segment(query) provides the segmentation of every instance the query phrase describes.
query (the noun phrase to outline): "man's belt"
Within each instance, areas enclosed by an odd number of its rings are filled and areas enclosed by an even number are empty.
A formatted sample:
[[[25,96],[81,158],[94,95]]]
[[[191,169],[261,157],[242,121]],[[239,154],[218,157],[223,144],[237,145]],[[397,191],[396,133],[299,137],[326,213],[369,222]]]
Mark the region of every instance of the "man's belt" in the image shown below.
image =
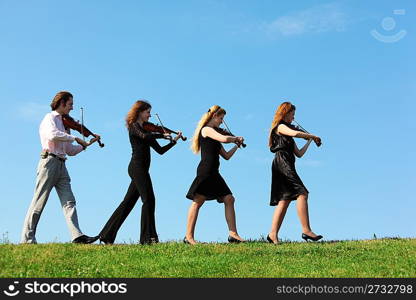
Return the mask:
[[[67,161],[66,160],[65,158],[60,157],[57,155],[53,153],[50,153],[46,151],[42,151],[40,156],[41,156],[42,159],[46,159],[49,156],[51,156],[58,159],[59,160],[63,162]]]

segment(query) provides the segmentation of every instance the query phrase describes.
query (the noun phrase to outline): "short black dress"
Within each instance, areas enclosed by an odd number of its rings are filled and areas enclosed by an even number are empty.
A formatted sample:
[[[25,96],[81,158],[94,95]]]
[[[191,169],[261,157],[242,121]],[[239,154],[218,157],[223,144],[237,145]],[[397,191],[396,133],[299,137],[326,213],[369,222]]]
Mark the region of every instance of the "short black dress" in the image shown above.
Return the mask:
[[[295,168],[294,141],[293,137],[282,135],[277,135],[273,129],[272,134],[272,145],[269,150],[275,154],[275,156],[272,165],[272,176],[270,206],[276,206],[280,200],[296,200],[299,195],[309,193],[297,173]],[[280,122],[283,124],[290,126],[290,124],[284,122]]]
[[[216,199],[219,203],[223,202],[220,198],[233,193],[231,191],[222,177],[219,172],[219,168],[220,164],[219,160],[220,150],[222,146],[220,142],[210,138],[211,137],[203,137],[200,132],[199,138],[201,153],[201,160],[197,169],[197,175],[192,184],[186,196],[188,199],[193,200],[196,193],[206,197],[206,200],[211,200]]]

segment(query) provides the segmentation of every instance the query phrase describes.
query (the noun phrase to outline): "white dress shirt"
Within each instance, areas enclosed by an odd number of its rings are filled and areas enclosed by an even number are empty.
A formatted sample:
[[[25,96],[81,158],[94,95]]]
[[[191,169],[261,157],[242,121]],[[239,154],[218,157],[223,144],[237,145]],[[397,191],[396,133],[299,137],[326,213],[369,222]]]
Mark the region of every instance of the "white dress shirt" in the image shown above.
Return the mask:
[[[66,155],[73,156],[81,152],[84,148],[80,145],[74,145],[71,143],[75,140],[75,136],[71,135],[69,129],[67,132],[63,124],[62,117],[60,114],[55,111],[52,111],[45,116],[40,125],[39,130],[40,137],[41,141],[42,149],[54,154],[62,158],[66,158]]]

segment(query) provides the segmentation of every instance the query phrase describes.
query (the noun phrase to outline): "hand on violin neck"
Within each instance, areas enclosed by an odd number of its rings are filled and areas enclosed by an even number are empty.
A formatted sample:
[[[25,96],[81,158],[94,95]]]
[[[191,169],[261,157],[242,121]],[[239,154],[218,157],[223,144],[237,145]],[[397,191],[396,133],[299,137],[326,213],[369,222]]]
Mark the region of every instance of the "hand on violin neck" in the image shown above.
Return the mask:
[[[90,140],[89,145],[90,145],[95,142],[97,141],[100,147],[103,148],[104,146],[104,145],[101,141],[101,136],[97,134],[93,134],[94,138]]]
[[[182,132],[180,131],[178,131],[178,133],[174,139],[173,139],[175,142],[180,138],[182,137]]]
[[[244,142],[244,138],[242,137],[235,137],[235,141],[234,142],[238,147],[239,149],[241,146]]]
[[[312,138],[314,142],[315,142],[318,147],[321,146],[322,142],[321,143],[321,138],[317,136],[314,136],[314,138]]]

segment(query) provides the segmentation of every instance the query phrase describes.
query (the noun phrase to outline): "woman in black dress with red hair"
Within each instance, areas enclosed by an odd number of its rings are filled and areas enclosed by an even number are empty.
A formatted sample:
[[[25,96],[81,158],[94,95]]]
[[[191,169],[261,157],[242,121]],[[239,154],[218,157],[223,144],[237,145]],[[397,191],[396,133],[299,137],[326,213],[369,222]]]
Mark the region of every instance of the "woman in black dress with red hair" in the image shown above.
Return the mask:
[[[270,206],[276,206],[272,221],[271,230],[266,239],[271,243],[278,244],[278,232],[282,223],[288,207],[292,200],[297,200],[297,211],[302,227],[302,239],[317,241],[323,237],[320,235],[316,235],[312,230],[309,223],[308,202],[307,203],[309,193],[296,171],[295,166],[295,156],[302,157],[308,148],[312,140],[318,144],[322,141],[319,137],[299,130],[292,125],[295,113],[295,106],[289,102],[284,102],[278,108],[275,114],[272,124],[269,137],[269,144],[271,152],[275,153],[275,157],[272,165],[272,178]],[[307,143],[299,150],[293,138],[294,137],[306,139]]]

